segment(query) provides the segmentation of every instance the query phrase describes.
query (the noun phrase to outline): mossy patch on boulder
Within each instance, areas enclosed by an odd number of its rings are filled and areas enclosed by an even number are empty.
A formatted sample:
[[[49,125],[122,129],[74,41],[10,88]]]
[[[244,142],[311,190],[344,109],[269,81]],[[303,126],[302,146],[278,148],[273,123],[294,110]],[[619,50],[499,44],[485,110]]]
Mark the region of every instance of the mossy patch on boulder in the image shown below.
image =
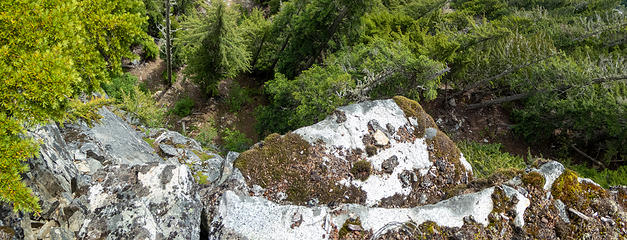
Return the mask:
[[[354,229],[350,229],[353,228],[359,228],[363,229],[362,226],[362,224],[359,218],[354,218],[356,219],[347,219],[344,223],[342,227],[339,231],[339,239],[345,239],[349,233],[352,233]]]
[[[544,186],[545,182],[545,178],[539,172],[531,171],[533,172],[526,173],[522,175],[521,179],[524,184],[528,186],[532,186],[537,188],[541,188]]]
[[[433,237],[437,235],[441,235],[443,232],[441,227],[436,223],[432,221],[426,221],[418,226],[419,231],[425,235],[424,237]],[[442,237],[446,237],[445,233]]]
[[[369,177],[372,170],[372,165],[369,161],[361,160],[354,163],[352,169],[351,167],[351,172],[356,178],[361,180],[364,181]]]
[[[515,204],[515,203],[514,199],[508,197],[504,190],[500,187],[495,187],[493,194],[491,196],[493,204],[493,208],[492,212],[497,213],[501,213],[505,214],[509,212]],[[512,218],[515,216],[508,216]]]
[[[398,106],[402,109],[405,114],[407,118],[415,118],[417,122],[418,126],[415,127],[414,134],[418,137],[422,137],[425,133],[425,129],[430,127],[437,129],[437,126],[431,116],[426,113],[423,109],[420,104],[412,100],[402,96],[396,96],[392,98]]]
[[[552,193],[554,197],[563,201],[568,206],[572,206],[581,209],[589,208],[592,201],[594,199],[602,197],[607,197],[607,192],[603,188],[592,183],[586,182],[587,181],[580,182],[578,176],[574,171],[568,169],[563,172],[561,176],[556,179],[552,187]]]
[[[435,157],[455,162],[457,166],[462,167],[464,166],[457,165],[461,156],[461,153],[454,142],[445,134],[438,130],[436,136],[432,139],[426,140],[427,144],[432,144],[434,153],[435,153]]]
[[[328,170],[329,166],[325,165],[320,149],[310,144],[299,135],[292,133],[288,133],[282,136],[277,134],[268,135],[264,142],[241,154],[234,162],[234,166],[239,169],[251,185],[255,184],[267,189],[268,197],[272,200],[279,200],[272,196],[280,192],[286,192],[288,201],[298,205],[303,205],[315,198],[321,204],[349,202],[354,203],[363,203],[366,194],[361,190],[353,186],[348,187],[337,183],[341,178],[338,174],[331,174]],[[350,169],[346,167],[346,175]]]
[[[461,180],[462,176],[466,170],[462,164],[460,159],[461,157],[461,153],[459,149],[453,141],[445,134],[438,129],[435,137],[431,139],[425,141],[428,145],[432,147],[432,151],[429,156],[432,162],[435,162],[439,160],[445,160],[451,162],[455,167],[455,176],[456,180]],[[472,172],[469,176],[472,176]]]

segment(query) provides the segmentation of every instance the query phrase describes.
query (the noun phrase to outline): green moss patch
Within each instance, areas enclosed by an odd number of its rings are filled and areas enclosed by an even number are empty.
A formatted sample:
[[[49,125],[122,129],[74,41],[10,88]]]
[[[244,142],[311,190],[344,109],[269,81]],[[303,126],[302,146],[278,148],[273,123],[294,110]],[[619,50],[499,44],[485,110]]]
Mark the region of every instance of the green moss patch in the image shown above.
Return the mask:
[[[417,120],[418,126],[415,128],[414,133],[416,137],[422,137],[425,133],[425,129],[430,127],[433,128],[438,129],[438,128],[431,116],[426,113],[423,109],[420,104],[412,100],[402,96],[397,96],[392,98],[396,103],[404,112],[407,118],[413,117]]]
[[[585,209],[589,207],[593,199],[603,197],[607,197],[607,192],[602,188],[593,184],[584,182],[579,183],[577,174],[573,171],[567,169],[561,176],[557,178],[552,187],[552,193],[554,197],[563,201],[566,205],[575,207],[579,209]]]
[[[204,185],[209,183],[208,178],[206,175],[201,172],[196,172],[193,176],[197,183],[201,185]]]
[[[433,150],[430,154],[430,159],[433,163],[438,160],[445,160],[451,162],[455,167],[455,174],[456,180],[461,180],[462,176],[465,171],[465,167],[461,163],[460,156],[461,158],[461,153],[453,141],[445,134],[438,129],[435,137],[426,141],[427,144],[432,146]]]
[[[491,196],[493,204],[493,208],[492,212],[497,213],[507,213],[515,204],[505,193],[503,189],[500,187],[495,187],[493,194]],[[513,219],[513,216],[509,216],[512,217]]]
[[[530,173],[523,174],[521,178],[523,183],[528,186],[532,186],[538,188],[543,188],[543,187],[545,183],[545,179],[540,173],[536,172],[528,172]]]
[[[151,147],[156,148],[155,141],[155,140],[150,138],[144,137],[143,140],[148,143]]]
[[[418,230],[419,228],[421,232],[427,236],[424,237],[430,236],[439,235],[443,232],[440,226],[436,223],[432,221],[426,221],[418,226]]]
[[[323,151],[313,146],[296,134],[289,133],[283,136],[276,134],[269,135],[260,146],[258,145],[240,155],[234,164],[244,176],[249,178],[249,184],[256,184],[268,189],[271,200],[276,193],[285,192],[288,196],[286,200],[296,204],[303,205],[315,197],[322,204],[327,204],[332,202],[343,203],[341,202],[360,203],[365,202],[365,192],[353,186],[349,187],[336,183],[342,178],[341,174],[349,174],[348,165],[345,170],[333,167],[338,173],[330,174],[320,155]]]
[[[377,154],[377,148],[373,145],[367,145],[366,148],[366,152],[369,157],[373,156]]]
[[[349,219],[345,221],[342,227],[339,231],[339,239],[345,239],[345,238],[348,234],[352,232],[351,228],[350,230],[349,228],[349,224],[352,225],[358,226],[362,228],[362,224],[359,218],[355,218],[357,219]]]
[[[354,163],[352,169],[351,167],[351,172],[356,178],[361,180],[364,181],[369,177],[372,170],[372,165],[369,161],[361,160]]]
[[[196,150],[192,150],[192,152],[198,156],[201,160],[202,161],[206,161],[213,157],[214,157],[214,156],[201,151]]]

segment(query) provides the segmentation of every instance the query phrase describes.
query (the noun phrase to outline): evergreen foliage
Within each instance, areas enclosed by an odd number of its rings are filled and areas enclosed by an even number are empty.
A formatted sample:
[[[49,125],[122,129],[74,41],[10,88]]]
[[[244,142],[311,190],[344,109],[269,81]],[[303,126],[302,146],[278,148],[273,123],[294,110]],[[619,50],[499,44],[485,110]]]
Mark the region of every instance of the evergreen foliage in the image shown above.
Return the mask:
[[[222,139],[224,143],[224,148],[228,151],[241,152],[247,151],[252,144],[252,140],[248,138],[242,133],[236,129],[231,129],[227,128],[224,129]]]
[[[46,124],[49,120],[62,121],[83,116],[95,116],[81,106],[88,104],[73,99],[83,93],[87,94],[100,89],[100,84],[109,80],[109,72],[121,72],[120,62],[123,57],[131,59],[136,58],[130,50],[132,45],[146,43],[149,38],[142,29],[146,21],[144,4],[138,0],[92,1],[63,1],[59,0],[25,1],[8,0],[0,2],[0,153],[0,201],[12,203],[14,210],[39,213],[40,209],[37,199],[21,180],[21,174],[28,170],[24,163],[27,159],[35,156],[38,151],[37,144],[25,135],[25,130],[38,124]]]
[[[195,102],[189,97],[183,97],[176,102],[174,106],[173,113],[180,117],[185,117],[190,115],[195,105]]]
[[[125,74],[111,76],[111,80],[102,84],[102,89],[106,92],[108,96],[120,102],[124,93],[134,95],[133,87],[137,84],[137,78],[129,73],[123,73]]]
[[[128,92],[122,92],[121,100],[117,106],[133,114],[141,120],[146,126],[155,128],[158,127],[164,127],[164,120],[167,113],[165,109],[157,104],[150,94],[140,90],[139,86],[133,86],[132,91]]]
[[[249,64],[250,54],[246,49],[246,45],[241,32],[237,28],[237,12],[229,7],[223,1],[217,1],[209,6],[205,6],[207,9],[207,14],[194,13],[190,14],[182,25],[185,30],[181,41],[184,46],[188,65],[186,69],[187,72],[197,84],[199,84],[204,92],[209,95],[217,95],[217,83],[224,78],[235,77],[238,73],[249,69]]]

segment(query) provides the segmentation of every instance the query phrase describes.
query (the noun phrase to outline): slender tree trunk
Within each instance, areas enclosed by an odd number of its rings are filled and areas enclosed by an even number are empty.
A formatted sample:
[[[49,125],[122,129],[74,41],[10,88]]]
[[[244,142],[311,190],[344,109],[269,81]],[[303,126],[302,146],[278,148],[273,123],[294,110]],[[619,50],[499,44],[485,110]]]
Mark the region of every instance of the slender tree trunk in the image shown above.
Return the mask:
[[[274,69],[279,60],[280,57],[287,46],[291,37],[291,25],[289,21],[286,26],[288,29],[287,31],[288,35],[287,35],[285,40],[280,49],[279,52],[277,52],[275,59],[274,59],[270,69]],[[296,15],[297,17],[300,13],[305,4],[304,2],[301,6],[299,6],[295,14],[290,15],[290,21],[293,20],[293,16]]]
[[[513,95],[499,98],[475,104],[471,104],[467,106],[467,109],[471,110],[485,107],[502,103],[512,101],[523,99],[527,98],[536,93],[535,90],[534,92],[530,92],[518,94]]]
[[[166,84],[169,89],[172,85],[172,64],[171,43],[171,32],[170,11],[171,5],[170,0],[165,0],[166,8],[166,27],[165,31],[166,45],[166,53],[167,75],[167,82]]]
[[[279,60],[280,57],[282,53],[287,46],[289,42],[290,38],[290,36],[287,36],[281,48],[277,54],[277,55],[274,60],[272,65],[271,65],[270,69],[274,69]]]
[[[315,60],[319,57],[323,50],[327,48],[328,42],[333,36],[336,33],[342,18],[343,20],[348,11],[349,10],[343,9],[334,20],[327,34],[327,38],[323,41],[321,46],[317,49],[316,53],[312,56],[311,57],[306,64],[306,69],[310,68],[315,62]]]
[[[253,57],[251,64],[251,69],[254,69],[255,66],[262,48],[265,43],[268,33],[268,31],[266,30],[263,35],[260,43]]]

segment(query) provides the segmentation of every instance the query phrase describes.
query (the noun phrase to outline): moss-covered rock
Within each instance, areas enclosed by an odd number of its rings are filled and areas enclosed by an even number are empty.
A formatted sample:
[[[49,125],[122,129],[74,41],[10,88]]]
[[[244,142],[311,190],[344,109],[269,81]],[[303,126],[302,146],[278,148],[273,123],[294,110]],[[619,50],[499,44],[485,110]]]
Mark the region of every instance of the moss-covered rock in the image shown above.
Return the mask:
[[[241,154],[233,164],[249,179],[249,184],[259,185],[267,189],[268,197],[273,200],[281,200],[274,196],[282,191],[288,195],[286,200],[295,204],[303,205],[314,198],[324,205],[333,202],[339,203],[343,202],[360,203],[365,199],[362,191],[352,186],[348,187],[337,183],[340,179],[338,174],[331,174],[322,157],[320,146],[315,147],[298,135],[293,133],[289,133],[283,136],[276,134],[272,134],[265,138],[264,142]],[[345,167],[336,171],[348,173],[349,168]],[[359,168],[360,174],[363,169]]]
[[[346,239],[348,234],[352,233],[355,229],[353,228],[358,228],[363,229],[362,224],[359,218],[350,219],[350,218],[346,220],[343,225],[342,228],[340,228],[338,235],[339,235],[339,239]]]
[[[419,137],[424,136],[426,128],[433,128],[437,129],[437,126],[431,116],[426,113],[423,109],[420,104],[412,100],[402,96],[396,96],[392,98],[396,103],[403,111],[408,118],[414,118],[417,122],[417,126],[414,131],[414,134]]]
[[[351,172],[356,178],[361,180],[364,181],[369,177],[372,170],[372,165],[369,161],[361,160],[354,163],[352,169],[351,167]]]
[[[585,181],[580,181],[579,178],[575,172],[571,170],[566,170],[553,184],[552,189],[552,193],[554,197],[563,201],[567,206],[571,206],[580,209],[584,209],[589,208],[592,201],[594,199],[602,197],[607,197],[607,191],[601,187],[592,183]]]
[[[521,178],[522,181],[525,185],[538,188],[542,188],[545,184],[545,180],[543,176],[539,172],[531,171],[531,172],[523,174]]]

